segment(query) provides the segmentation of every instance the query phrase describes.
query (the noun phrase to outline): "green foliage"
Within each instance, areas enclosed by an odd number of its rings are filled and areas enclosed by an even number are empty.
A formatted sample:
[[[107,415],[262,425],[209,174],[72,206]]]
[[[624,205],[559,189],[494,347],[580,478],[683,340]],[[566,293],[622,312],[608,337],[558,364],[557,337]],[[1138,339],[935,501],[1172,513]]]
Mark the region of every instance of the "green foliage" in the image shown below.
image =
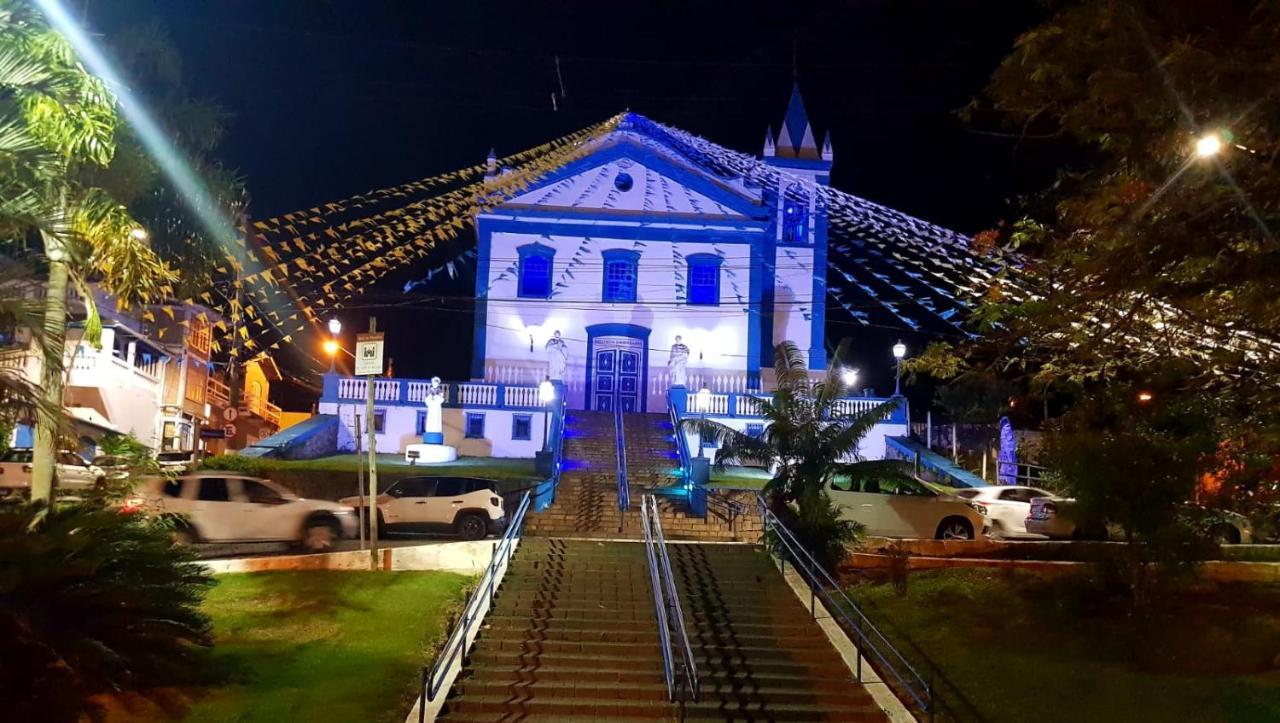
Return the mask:
[[[86,711],[88,696],[121,688],[138,689],[192,682],[202,669],[202,648],[210,644],[210,624],[198,607],[212,579],[183,548],[174,546],[167,531],[144,518],[120,514],[112,509],[83,505],[61,506],[43,513],[38,504],[0,508],[0,695],[12,720],[75,721]]]
[[[779,514],[802,547],[812,555],[817,562],[830,572],[836,570],[847,554],[847,548],[862,539],[865,527],[859,522],[841,519],[840,511],[824,490],[805,490],[792,514],[790,509],[780,512],[775,508],[775,514]],[[780,543],[771,536],[765,541],[776,551]]]

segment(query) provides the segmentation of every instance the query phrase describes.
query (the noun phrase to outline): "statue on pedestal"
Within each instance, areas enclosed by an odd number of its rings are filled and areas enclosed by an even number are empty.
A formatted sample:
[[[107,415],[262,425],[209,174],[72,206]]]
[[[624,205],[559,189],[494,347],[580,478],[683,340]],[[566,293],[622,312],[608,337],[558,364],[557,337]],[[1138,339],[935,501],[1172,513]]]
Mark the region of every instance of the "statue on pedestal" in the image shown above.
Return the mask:
[[[685,387],[687,379],[687,364],[690,353],[689,347],[682,343],[682,337],[678,334],[671,348],[667,368],[671,387]]]
[[[440,377],[433,377],[424,394],[423,402],[427,409],[424,425],[423,444],[444,444],[442,409],[446,395],[446,389],[442,386]]]
[[[548,367],[548,378],[557,381],[563,380],[568,363],[568,349],[567,344],[561,336],[561,332],[557,330],[545,345]]]

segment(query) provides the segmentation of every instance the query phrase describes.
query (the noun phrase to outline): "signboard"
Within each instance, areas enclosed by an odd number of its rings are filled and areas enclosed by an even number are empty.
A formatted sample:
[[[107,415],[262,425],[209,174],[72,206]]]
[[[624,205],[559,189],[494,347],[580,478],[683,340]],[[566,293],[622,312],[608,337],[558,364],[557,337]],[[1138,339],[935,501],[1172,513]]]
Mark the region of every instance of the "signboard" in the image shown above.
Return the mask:
[[[201,428],[199,436],[204,439],[222,439],[226,437],[225,430],[218,428]]]
[[[228,423],[223,426],[222,430],[225,436],[229,438],[235,436],[237,430],[235,424],[231,423]]]
[[[361,333],[357,335],[355,350],[355,361],[354,372],[356,376],[377,376],[383,374],[383,363],[384,333],[378,332],[376,333]]]
[[[238,410],[234,407],[228,407],[223,410],[222,417],[227,422],[234,422],[238,416]]]

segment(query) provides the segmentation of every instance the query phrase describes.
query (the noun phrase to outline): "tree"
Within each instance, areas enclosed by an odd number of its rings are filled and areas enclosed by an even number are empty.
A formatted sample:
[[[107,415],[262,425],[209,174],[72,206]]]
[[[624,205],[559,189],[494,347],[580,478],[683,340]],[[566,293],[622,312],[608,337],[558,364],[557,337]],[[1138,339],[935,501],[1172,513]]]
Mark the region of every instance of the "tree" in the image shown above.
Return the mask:
[[[839,475],[856,476],[898,474],[897,462],[862,461],[857,450],[862,439],[904,401],[893,399],[861,413],[839,402],[850,390],[842,381],[841,362],[846,352],[843,344],[833,356],[823,381],[811,381],[805,357],[792,342],[784,342],[775,349],[776,389],[771,396],[761,396],[756,400],[766,427],[760,436],[752,436],[714,420],[686,419],[682,424],[706,439],[714,440],[719,448],[715,463],[719,469],[729,462],[766,462],[774,472],[764,491],[778,503],[797,502],[796,535],[825,564],[835,563],[842,554],[844,543],[853,539],[861,528],[854,523],[840,520],[825,490],[828,482]]]
[[[198,607],[213,579],[184,548],[171,544],[171,530],[147,517],[122,515],[114,509],[84,504],[64,506],[49,510],[40,504],[0,507],[0,695],[5,701],[7,721],[82,721],[91,695],[127,688],[136,689],[195,683],[201,667],[201,649],[211,644],[210,622]]]
[[[53,410],[62,407],[67,286],[76,285],[89,310],[85,336],[93,343],[101,326],[87,285],[92,278],[124,306],[164,292],[174,276],[145,243],[145,234],[123,206],[98,187],[84,181],[85,168],[106,166],[114,156],[117,115],[113,97],[103,82],[85,70],[64,38],[48,28],[37,13],[15,0],[0,0],[0,125],[0,155],[6,171],[0,190],[0,228],[10,237],[24,240],[33,236],[40,242],[48,272],[40,337],[45,356],[33,456],[32,498],[49,499],[52,488],[59,419]]]

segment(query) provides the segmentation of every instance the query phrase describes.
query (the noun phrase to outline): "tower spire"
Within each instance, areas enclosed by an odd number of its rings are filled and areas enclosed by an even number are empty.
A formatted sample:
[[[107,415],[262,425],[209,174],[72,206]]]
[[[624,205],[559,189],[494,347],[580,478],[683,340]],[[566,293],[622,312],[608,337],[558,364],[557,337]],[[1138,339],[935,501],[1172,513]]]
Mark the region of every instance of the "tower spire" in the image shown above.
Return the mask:
[[[763,148],[763,155],[766,157],[772,157],[776,154],[776,149],[771,126],[766,131],[766,135]]]

